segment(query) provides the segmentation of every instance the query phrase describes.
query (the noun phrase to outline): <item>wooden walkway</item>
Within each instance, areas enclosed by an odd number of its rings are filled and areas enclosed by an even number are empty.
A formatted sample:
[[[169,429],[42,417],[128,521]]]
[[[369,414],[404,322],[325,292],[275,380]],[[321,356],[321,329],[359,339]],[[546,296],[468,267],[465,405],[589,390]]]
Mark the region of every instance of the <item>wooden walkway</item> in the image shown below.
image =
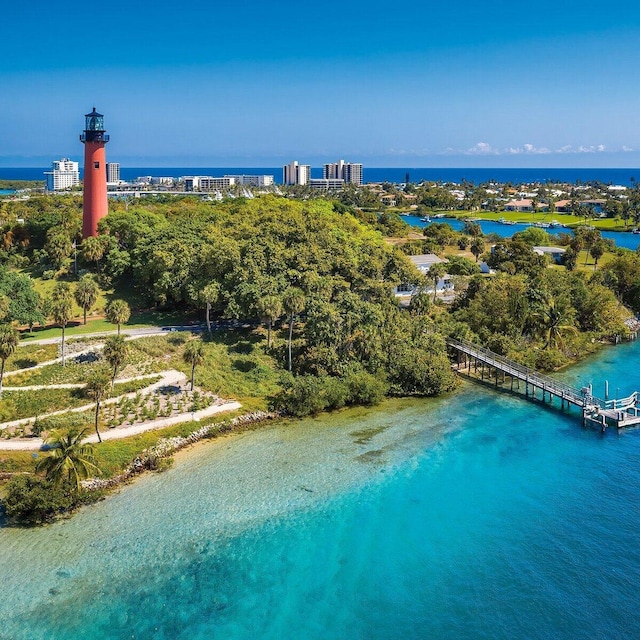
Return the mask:
[[[537,398],[536,393],[540,393],[542,402],[552,402],[554,398],[559,399],[563,409],[572,405],[581,408],[583,424],[591,424],[605,431],[608,426],[619,428],[640,425],[640,409],[638,405],[638,391],[626,398],[611,400],[603,400],[592,395],[592,385],[578,389],[493,352],[485,348],[463,340],[448,339],[448,346],[457,353],[457,371],[504,388],[508,377],[511,392],[524,393],[525,398],[533,400]]]

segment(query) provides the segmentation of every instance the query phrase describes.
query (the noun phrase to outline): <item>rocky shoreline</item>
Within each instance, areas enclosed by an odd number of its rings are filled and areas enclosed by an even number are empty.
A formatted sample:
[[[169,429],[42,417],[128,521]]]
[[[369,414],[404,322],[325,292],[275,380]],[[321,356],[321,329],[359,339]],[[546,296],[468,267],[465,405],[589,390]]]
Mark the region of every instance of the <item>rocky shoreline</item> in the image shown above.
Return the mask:
[[[232,419],[206,425],[200,427],[186,437],[178,436],[161,439],[157,445],[140,453],[121,473],[108,479],[92,478],[82,482],[83,488],[88,491],[98,491],[111,489],[127,482],[136,476],[146,471],[158,469],[161,460],[168,458],[178,451],[203,440],[216,437],[221,434],[229,433],[246,426],[280,418],[280,414],[276,412],[257,411],[238,416]]]

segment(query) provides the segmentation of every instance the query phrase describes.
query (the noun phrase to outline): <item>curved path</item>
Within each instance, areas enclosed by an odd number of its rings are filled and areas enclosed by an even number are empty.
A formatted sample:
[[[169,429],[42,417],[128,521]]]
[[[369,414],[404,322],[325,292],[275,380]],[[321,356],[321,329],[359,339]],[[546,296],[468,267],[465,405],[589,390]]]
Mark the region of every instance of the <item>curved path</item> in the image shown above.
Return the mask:
[[[117,427],[101,433],[102,440],[119,439],[184,422],[200,420],[218,413],[236,410],[242,406],[239,402],[223,400],[197,412],[188,412],[161,419],[135,424],[128,427]],[[119,402],[123,398],[133,398],[140,393],[148,394],[163,386],[180,385],[187,381],[187,376],[182,372],[172,369],[156,373],[137,376],[116,382],[125,382],[161,376],[159,380],[142,389],[105,400],[100,404],[104,406]],[[92,402],[79,407],[55,411],[47,414],[14,420],[0,424],[0,433],[7,428],[25,426],[34,423],[37,419],[74,412],[84,412],[94,408],[96,404]],[[44,444],[44,440],[40,438],[16,439],[0,440],[0,450],[40,450]],[[14,387],[4,386],[5,391],[34,391],[53,388],[64,389],[81,388],[86,385],[80,383],[61,383],[61,384]],[[61,362],[61,357],[23,369],[6,372],[5,377],[27,372]],[[130,340],[163,333],[163,329],[156,328],[152,330],[133,330],[125,339]],[[67,355],[68,359],[103,348],[103,343],[96,343],[84,350]],[[97,434],[87,437],[86,442],[98,442]],[[46,339],[39,343],[57,342],[61,339]],[[103,332],[92,337],[104,336]]]

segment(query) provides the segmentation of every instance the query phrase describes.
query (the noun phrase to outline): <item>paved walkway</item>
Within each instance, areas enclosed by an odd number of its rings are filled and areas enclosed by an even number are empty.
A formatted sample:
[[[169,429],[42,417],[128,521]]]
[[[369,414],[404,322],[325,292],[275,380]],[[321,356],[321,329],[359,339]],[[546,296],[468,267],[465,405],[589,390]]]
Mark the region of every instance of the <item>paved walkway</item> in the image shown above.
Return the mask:
[[[234,401],[222,401],[196,412],[188,412],[169,417],[127,426],[123,426],[101,432],[102,440],[121,439],[149,431],[163,428],[188,421],[197,421],[216,414],[240,409],[243,405]],[[118,403],[122,398],[133,398],[139,393],[151,393],[157,389],[166,386],[181,386],[187,382],[187,376],[183,373],[173,369],[151,374],[147,374],[115,381],[119,383],[161,376],[159,380],[142,389],[104,400],[102,406]],[[73,412],[77,413],[87,411],[95,408],[96,403],[92,402],[78,407],[55,411],[44,415],[24,418],[0,424],[0,433],[7,428],[26,426],[33,423],[38,419]],[[0,438],[0,450],[40,450],[45,442],[40,438],[19,438],[4,440]],[[152,327],[154,328],[122,330],[122,334],[129,340],[155,335],[160,335],[172,330],[190,330],[190,327]],[[86,384],[78,383],[62,383],[49,385],[34,385],[18,387],[4,386],[4,391],[36,391],[46,389],[66,389],[83,388]],[[5,372],[4,377],[25,373],[61,362],[62,357],[23,369]],[[102,349],[104,343],[96,343],[85,349],[68,354],[64,358],[69,359]],[[61,337],[48,339],[35,340],[19,344],[53,344],[61,342]],[[116,334],[116,331],[85,334],[81,338],[92,338]],[[97,443],[99,438],[95,433],[86,439],[86,442]]]
[[[163,428],[184,422],[195,421],[220,413],[233,411],[243,407],[239,402],[231,401],[220,405],[213,405],[198,412],[181,414],[167,418],[157,420],[109,430],[100,433],[103,441],[121,439],[149,431]],[[41,438],[0,440],[0,450],[27,450],[36,451],[41,449],[44,443]],[[97,435],[93,433],[84,442],[98,443]]]

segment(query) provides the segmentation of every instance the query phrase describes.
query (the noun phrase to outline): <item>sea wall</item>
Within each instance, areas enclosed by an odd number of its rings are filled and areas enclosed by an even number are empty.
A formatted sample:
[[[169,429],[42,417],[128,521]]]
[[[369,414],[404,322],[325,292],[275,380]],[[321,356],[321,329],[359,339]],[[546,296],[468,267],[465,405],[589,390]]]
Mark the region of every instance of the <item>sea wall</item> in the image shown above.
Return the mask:
[[[178,436],[161,439],[156,446],[145,450],[141,453],[118,475],[107,479],[92,478],[82,482],[83,488],[89,491],[103,490],[113,488],[128,481],[133,477],[147,470],[154,470],[158,468],[159,461],[169,457],[179,450],[205,439],[212,438],[224,433],[228,433],[245,426],[279,418],[280,414],[276,412],[257,411],[238,416],[229,420],[203,425],[186,437]]]

